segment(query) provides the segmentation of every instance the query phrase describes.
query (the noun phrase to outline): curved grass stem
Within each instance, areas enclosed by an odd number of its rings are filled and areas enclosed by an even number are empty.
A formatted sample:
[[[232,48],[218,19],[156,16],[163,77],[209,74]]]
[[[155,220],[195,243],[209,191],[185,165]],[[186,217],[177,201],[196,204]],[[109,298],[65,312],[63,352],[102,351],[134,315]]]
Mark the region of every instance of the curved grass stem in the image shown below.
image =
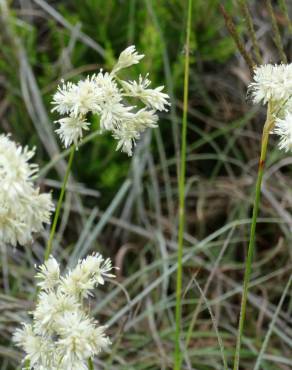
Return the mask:
[[[57,205],[56,211],[55,213],[49,238],[45,252],[45,261],[48,259],[52,251],[54,235],[55,235],[56,228],[60,213],[60,212],[62,205],[67,183],[69,178],[71,168],[74,156],[75,150],[77,148],[73,144],[70,150],[70,154],[66,171],[61,190]]]
[[[184,80],[184,92],[183,115],[182,125],[181,148],[180,162],[179,185],[179,220],[178,243],[178,249],[177,262],[178,262],[176,286],[176,311],[175,315],[176,321],[175,342],[174,365],[174,370],[179,370],[181,366],[180,335],[181,331],[181,305],[182,283],[182,267],[183,245],[183,240],[185,220],[185,183],[186,161],[186,148],[187,144],[186,140],[187,134],[187,123],[188,101],[189,75],[189,66],[190,62],[189,57],[191,22],[192,0],[188,0],[187,30],[186,34],[185,55]]]
[[[245,269],[240,314],[237,338],[236,348],[235,352],[234,365],[233,369],[238,370],[239,367],[241,344],[242,339],[245,320],[248,293],[249,285],[252,269],[252,264],[255,247],[256,227],[258,214],[260,205],[261,193],[261,187],[264,170],[264,168],[267,152],[268,143],[269,139],[269,135],[274,124],[274,119],[271,113],[271,108],[269,104],[268,108],[267,119],[263,131],[261,145],[261,152],[260,156],[257,180],[256,185],[254,202],[251,227],[250,234],[250,240],[249,242],[247,259],[245,265]]]

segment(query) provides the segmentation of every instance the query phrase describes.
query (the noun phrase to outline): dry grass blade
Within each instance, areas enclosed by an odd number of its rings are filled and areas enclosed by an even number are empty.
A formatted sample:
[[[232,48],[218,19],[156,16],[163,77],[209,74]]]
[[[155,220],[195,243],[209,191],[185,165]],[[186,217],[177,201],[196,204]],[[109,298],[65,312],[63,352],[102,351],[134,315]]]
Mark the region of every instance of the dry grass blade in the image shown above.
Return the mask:
[[[225,351],[223,342],[222,338],[218,329],[218,325],[212,311],[207,298],[206,297],[203,291],[197,281],[196,278],[193,278],[193,280],[202,297],[210,315],[217,338],[220,349],[221,354],[224,367],[225,370],[229,370],[228,369],[227,361],[225,355]]]
[[[286,0],[278,0],[279,2],[280,7],[282,12],[283,13],[286,20],[290,35],[291,33],[292,35],[292,23],[289,15],[288,8],[286,2]]]
[[[262,58],[255,30],[249,7],[247,1],[248,0],[238,0],[240,6],[242,10],[242,12],[246,21],[249,34],[250,38],[252,42],[256,58],[258,64],[262,64],[263,61]]]
[[[71,32],[76,35],[77,38],[86,45],[94,50],[98,53],[103,57],[105,56],[105,50],[95,41],[87,35],[77,29],[72,25],[58,12],[50,5],[46,1],[42,0],[33,0],[33,1],[49,14],[59,23],[66,28]]]
[[[273,30],[274,40],[275,44],[279,54],[280,58],[283,63],[287,63],[287,57],[284,51],[282,42],[280,32],[275,14],[271,0],[266,0],[267,7],[271,20]]]
[[[236,45],[240,53],[244,59],[248,66],[251,74],[253,73],[253,69],[255,65],[255,64],[252,57],[247,51],[237,31],[234,23],[231,16],[227,13],[223,5],[221,3],[220,5],[220,9],[223,16],[224,17],[226,26]]]
[[[261,365],[263,366],[262,363],[265,351],[266,351],[269,340],[271,336],[278,316],[282,308],[285,299],[288,293],[290,286],[292,282],[292,277],[291,275],[287,283],[283,292],[280,300],[271,321],[268,331],[266,335],[263,343],[258,357],[255,365],[254,370],[259,370]]]

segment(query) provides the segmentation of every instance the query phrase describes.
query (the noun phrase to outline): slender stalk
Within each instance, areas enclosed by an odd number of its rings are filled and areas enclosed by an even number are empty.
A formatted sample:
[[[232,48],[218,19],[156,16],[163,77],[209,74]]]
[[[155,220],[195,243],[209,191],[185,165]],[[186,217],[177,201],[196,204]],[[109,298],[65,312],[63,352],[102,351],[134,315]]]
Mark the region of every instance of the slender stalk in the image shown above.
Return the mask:
[[[187,122],[188,100],[189,76],[189,63],[190,65],[189,54],[190,43],[191,23],[192,0],[188,0],[188,5],[187,26],[185,50],[184,86],[183,118],[182,123],[181,151],[180,160],[179,187],[179,220],[178,243],[178,251],[177,260],[178,264],[177,273],[176,298],[176,325],[175,340],[174,369],[179,370],[181,366],[180,338],[181,326],[181,305],[182,283],[182,267],[183,245],[183,239],[185,220],[185,183],[186,161],[186,148],[187,144],[186,140],[187,134]]]
[[[25,370],[29,370],[30,368],[30,360],[28,359],[26,360],[24,366],[25,364]]]
[[[90,370],[94,370],[94,367],[93,362],[91,358],[89,358],[88,361],[88,369]]]
[[[72,145],[72,146],[70,150],[70,154],[68,163],[66,171],[61,190],[57,205],[56,211],[55,213],[49,238],[45,252],[45,261],[48,259],[52,251],[53,244],[53,240],[55,233],[57,224],[59,217],[62,204],[70,172],[74,156],[75,150],[75,145]]]
[[[252,264],[255,246],[256,228],[258,214],[260,205],[261,191],[261,187],[267,151],[269,136],[269,134],[274,124],[274,120],[271,112],[271,108],[269,104],[268,108],[267,119],[263,131],[261,145],[261,152],[260,156],[257,180],[256,185],[254,202],[250,235],[250,239],[248,249],[248,253],[245,268],[241,306],[240,316],[238,330],[236,348],[234,361],[234,365],[233,369],[238,370],[239,367],[241,344],[245,320],[246,312],[247,299],[250,279],[251,275]]]

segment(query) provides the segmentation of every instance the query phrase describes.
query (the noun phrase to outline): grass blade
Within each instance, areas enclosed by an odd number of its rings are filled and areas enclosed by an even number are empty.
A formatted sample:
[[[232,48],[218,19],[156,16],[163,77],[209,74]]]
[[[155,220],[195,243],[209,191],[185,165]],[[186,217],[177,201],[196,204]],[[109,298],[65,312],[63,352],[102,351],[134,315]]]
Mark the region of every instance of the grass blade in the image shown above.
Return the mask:
[[[188,0],[188,11],[187,28],[185,50],[185,61],[184,84],[184,92],[183,115],[182,127],[181,148],[179,183],[179,223],[178,246],[178,252],[177,259],[178,263],[176,293],[176,323],[175,342],[174,369],[179,370],[181,366],[180,339],[181,321],[181,306],[182,284],[182,268],[183,246],[183,241],[185,221],[185,177],[186,169],[187,129],[188,96],[189,84],[189,66],[190,62],[189,58],[190,48],[191,19],[192,11],[192,0]]]

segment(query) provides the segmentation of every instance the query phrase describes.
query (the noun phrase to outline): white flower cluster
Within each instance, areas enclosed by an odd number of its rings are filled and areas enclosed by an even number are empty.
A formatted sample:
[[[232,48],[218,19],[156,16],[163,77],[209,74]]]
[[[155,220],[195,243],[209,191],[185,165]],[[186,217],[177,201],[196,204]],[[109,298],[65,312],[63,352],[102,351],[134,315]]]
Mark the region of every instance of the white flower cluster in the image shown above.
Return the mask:
[[[51,111],[57,111],[59,114],[67,116],[56,121],[60,127],[56,130],[65,146],[68,147],[73,143],[77,145],[83,135],[83,130],[89,130],[90,123],[87,121],[89,113],[98,115],[100,119],[100,125],[101,129],[110,131],[118,141],[117,149],[120,149],[131,156],[136,141],[144,130],[149,127],[156,127],[158,119],[156,111],[167,111],[167,108],[170,104],[168,100],[169,96],[162,92],[163,86],[158,87],[154,89],[149,88],[151,82],[146,75],[144,80],[141,75],[138,81],[124,81],[117,77],[117,73],[121,70],[138,63],[144,56],[137,53],[134,46],[130,46],[121,53],[118,60],[111,73],[100,71],[99,73],[80,81],[76,84],[69,82],[62,82],[54,96],[52,103],[54,107]],[[145,106],[137,110],[136,105],[130,105],[126,99],[138,99]]]
[[[30,150],[26,147],[22,147],[11,140],[8,135],[1,134],[0,137],[0,241],[6,244],[10,244],[14,246],[18,243],[24,245],[31,241],[33,233],[41,231],[44,223],[49,223],[51,213],[54,207],[51,198],[51,194],[47,193],[40,194],[39,188],[33,186],[32,176],[36,174],[39,167],[35,164],[29,163],[30,159],[34,156],[35,150]]]
[[[100,325],[87,314],[84,305],[84,299],[91,295],[94,288],[100,284],[104,284],[104,277],[115,277],[110,273],[112,266],[110,259],[105,259],[99,254],[94,254],[79,261],[77,265],[73,270],[69,270],[65,276],[60,276],[60,267],[55,258],[51,257],[41,266],[36,277],[38,281],[39,292],[36,307],[33,313],[33,324],[24,323],[22,328],[16,330],[13,339],[16,344],[24,350],[26,354],[24,362],[29,361],[29,369],[38,370],[88,370],[88,360],[91,359],[110,344],[110,340],[105,334],[105,327]]]
[[[254,72],[254,80],[249,86],[254,102],[258,103],[262,102],[264,104],[270,103],[270,107],[275,120],[275,126],[273,132],[274,133],[280,136],[279,148],[287,151],[292,150],[292,64],[284,64],[276,65],[268,64],[257,67]]]

